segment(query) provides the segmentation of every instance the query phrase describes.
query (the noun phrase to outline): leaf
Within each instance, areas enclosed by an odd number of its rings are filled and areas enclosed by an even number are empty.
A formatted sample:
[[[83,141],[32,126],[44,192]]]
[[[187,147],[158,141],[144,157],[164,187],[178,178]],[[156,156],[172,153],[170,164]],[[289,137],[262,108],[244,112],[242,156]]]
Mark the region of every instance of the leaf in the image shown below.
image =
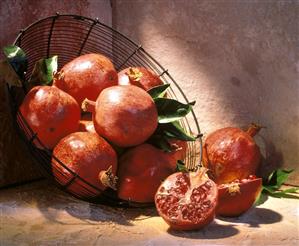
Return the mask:
[[[22,83],[19,77],[7,60],[4,60],[0,61],[0,77],[7,83],[12,86],[15,86],[22,87]]]
[[[180,160],[178,160],[176,166],[176,171],[181,172],[188,172],[188,169],[186,167],[184,162]]]
[[[265,183],[264,181],[264,185],[271,186],[271,187],[279,189],[284,182],[288,179],[289,174],[293,172],[295,170],[289,170],[277,169],[271,173],[266,181]]]
[[[25,53],[20,47],[14,45],[4,46],[3,51],[5,56],[10,65],[12,66],[14,70],[22,80],[23,76],[24,78],[24,72],[28,71],[27,70],[28,64],[28,60]]]
[[[166,90],[170,85],[171,84],[162,84],[164,85],[156,86],[147,91],[151,96],[154,100],[155,99],[162,96],[162,94],[163,96]]]
[[[192,107],[195,103],[195,101],[190,103],[186,104],[181,103],[176,100],[167,98],[156,98],[154,99],[158,112],[158,122],[163,124],[171,122],[176,121],[184,117],[191,111]]]
[[[263,184],[263,188],[262,192],[265,194],[275,197],[280,198],[286,198],[299,199],[299,195],[297,191],[299,190],[299,188],[297,187],[290,188],[283,190],[279,190],[280,188],[287,179],[288,177],[294,170],[288,170],[278,169],[274,171],[273,171],[266,180],[264,180]],[[293,195],[296,194],[298,195]]]
[[[163,124],[159,124],[158,127],[163,133],[163,134],[169,138],[175,138],[180,140],[189,141],[195,141],[196,139],[196,138],[186,133],[184,129],[183,129],[178,121],[174,121],[174,122]]]
[[[256,200],[254,204],[256,206],[258,206],[262,204],[268,200],[268,196],[262,192],[260,192],[260,193]]]
[[[171,146],[168,141],[168,138],[165,136],[158,134],[153,134],[148,141],[149,143],[162,150],[166,152],[170,152],[172,151]]]
[[[46,59],[41,59],[36,62],[32,73],[28,83],[31,85],[50,85],[53,79],[54,75],[57,71],[58,64],[57,63],[57,56],[53,56],[53,57]]]

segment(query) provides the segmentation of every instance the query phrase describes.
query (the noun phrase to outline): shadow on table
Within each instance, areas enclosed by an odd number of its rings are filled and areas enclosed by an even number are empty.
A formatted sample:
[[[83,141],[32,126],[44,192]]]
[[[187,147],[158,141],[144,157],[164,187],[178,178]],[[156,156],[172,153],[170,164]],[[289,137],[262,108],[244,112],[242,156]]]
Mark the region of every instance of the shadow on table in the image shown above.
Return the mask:
[[[258,227],[262,224],[271,224],[279,222],[283,219],[282,215],[278,213],[277,212],[266,208],[252,207],[252,208],[242,215],[238,217],[232,218],[234,217],[220,217],[219,215],[218,219],[228,222],[235,223],[240,223],[247,224],[251,227]]]
[[[76,224],[85,225],[98,224],[98,222],[107,223],[111,222],[124,225],[133,225],[134,220],[146,220],[146,219],[154,216],[158,216],[156,211],[153,207],[145,208],[129,208],[113,207],[101,204],[86,202],[76,198],[62,191],[48,182],[41,183],[41,189],[34,189],[31,191],[27,190],[28,198],[31,197],[29,204],[34,202],[39,210],[48,221],[61,224]],[[70,220],[68,216],[69,215],[74,218]],[[38,199],[31,200],[33,198],[38,198]],[[34,192],[34,195],[30,194]]]
[[[170,234],[174,236],[187,238],[194,239],[218,239],[230,237],[235,235],[239,233],[239,230],[234,227],[234,225],[222,225],[218,224],[214,221],[209,225],[200,230],[188,231],[177,231],[170,228],[166,231]]]

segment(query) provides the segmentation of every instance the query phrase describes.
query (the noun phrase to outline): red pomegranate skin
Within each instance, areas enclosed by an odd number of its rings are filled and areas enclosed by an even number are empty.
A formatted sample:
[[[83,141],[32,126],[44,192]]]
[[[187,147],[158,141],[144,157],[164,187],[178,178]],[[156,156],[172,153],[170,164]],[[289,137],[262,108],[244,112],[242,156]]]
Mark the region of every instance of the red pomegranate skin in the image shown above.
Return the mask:
[[[85,132],[75,132],[62,139],[53,150],[53,155],[71,170],[77,174],[82,178],[94,186],[99,190],[90,187],[78,179],[71,183],[67,188],[68,191],[82,198],[91,198],[100,195],[107,187],[100,181],[99,176],[100,172],[106,170],[112,165],[112,172],[115,176],[117,168],[117,157],[113,148],[109,145],[107,141],[102,138],[95,133]],[[53,158],[52,161],[52,169],[55,179],[62,185],[64,185],[70,181],[73,176],[71,173]]]
[[[152,70],[142,67],[130,67],[122,70],[118,73],[118,81],[119,85],[134,85],[139,87],[147,91],[152,88],[163,84],[162,80],[160,79],[158,75],[153,72]]]
[[[77,101],[80,106],[82,102],[86,97],[91,100],[95,100],[103,89],[118,84],[118,80],[117,73],[111,61],[106,57],[100,54],[86,54],[80,56],[76,58],[64,65],[60,71],[55,75],[53,85],[61,89],[69,94],[74,97]]]
[[[229,183],[236,179],[243,179],[247,177],[251,174],[255,174],[256,171],[260,162],[261,156],[259,148],[256,144],[252,136],[246,132],[238,128],[228,127],[217,130],[206,137],[206,139],[203,148],[203,163],[210,171],[211,178],[218,184]],[[254,132],[249,129],[248,132]]]
[[[158,123],[158,115],[156,107],[153,100],[148,93],[136,86],[128,85],[130,86],[114,86],[104,89],[96,101],[94,117],[93,119],[96,132],[110,141],[117,146],[122,147],[128,147],[140,144],[146,141],[154,132]]]
[[[119,161],[118,178],[118,197],[124,200],[145,203],[154,201],[154,197],[157,190],[161,183],[166,177],[175,172],[175,168],[168,158],[167,154],[161,150],[149,144],[142,144],[133,148],[129,149],[126,153],[122,155]]]
[[[250,175],[250,177],[246,179],[235,181],[231,183],[227,184],[223,184],[218,186],[218,204],[216,210],[217,215],[228,217],[235,217],[239,216],[244,213],[251,208],[262,189],[262,179],[254,176]]]
[[[168,141],[171,147],[172,152],[165,152],[165,156],[166,154],[168,158],[175,170],[176,168],[178,159],[179,160],[184,161],[184,160],[186,156],[188,145],[186,141],[184,141],[176,139],[169,139]]]
[[[80,108],[74,98],[56,87],[48,86],[37,86],[32,88],[25,97],[19,109],[22,115],[35,134],[36,132],[38,137],[45,147],[51,149],[59,142],[59,140],[71,133],[77,131],[79,126],[80,112]],[[43,148],[36,139],[34,142],[38,148]]]

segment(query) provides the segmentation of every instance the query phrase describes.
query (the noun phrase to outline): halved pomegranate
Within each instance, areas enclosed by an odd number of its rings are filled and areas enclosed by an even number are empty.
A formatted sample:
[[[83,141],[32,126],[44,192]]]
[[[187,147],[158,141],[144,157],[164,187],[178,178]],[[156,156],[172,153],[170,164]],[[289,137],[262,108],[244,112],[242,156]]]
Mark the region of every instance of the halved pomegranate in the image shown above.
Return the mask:
[[[214,219],[217,200],[217,185],[207,176],[205,168],[201,168],[195,172],[179,172],[171,175],[160,185],[155,196],[155,202],[157,210],[160,216],[169,224],[171,228],[178,230],[190,230],[199,229],[210,223]]]
[[[262,188],[262,179],[257,177],[251,174],[248,178],[240,180],[236,180],[230,183],[226,184],[222,184],[218,186],[218,203],[216,211],[217,216],[218,215],[232,217],[241,215],[242,214],[252,207]]]

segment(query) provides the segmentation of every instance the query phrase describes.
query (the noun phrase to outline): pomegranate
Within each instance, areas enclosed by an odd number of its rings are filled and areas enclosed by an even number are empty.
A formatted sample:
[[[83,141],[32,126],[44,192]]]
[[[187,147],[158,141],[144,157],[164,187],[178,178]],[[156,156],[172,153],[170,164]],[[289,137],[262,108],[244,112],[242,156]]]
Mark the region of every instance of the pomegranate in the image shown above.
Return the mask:
[[[216,210],[216,215],[227,216],[232,216],[230,217],[238,216],[245,212],[250,208],[251,208],[261,191],[262,187],[262,179],[257,177],[251,174],[248,178],[240,180],[234,180],[233,182],[226,184],[222,184],[218,186],[218,204]]]
[[[139,87],[147,91],[152,88],[156,86],[163,85],[162,81],[157,74],[155,74],[152,70],[142,67],[130,67],[123,70],[118,73],[118,81],[119,85],[134,85]]]
[[[148,93],[136,86],[129,85],[127,86],[113,86],[103,90],[97,99],[96,103],[89,100],[85,100],[82,105],[83,110],[86,111],[93,112],[93,120],[95,129],[98,134],[106,138],[107,140],[120,147],[126,147],[138,145],[146,141],[154,132],[158,123],[158,116],[156,107],[153,100]]]
[[[79,126],[80,112],[80,108],[74,98],[56,87],[48,86],[37,86],[32,88],[25,97],[19,109],[22,115],[32,130],[46,147],[51,149],[58,143],[60,139],[73,132],[77,131]],[[37,147],[42,148],[38,141],[33,140]]]
[[[53,85],[63,90],[72,96],[76,99],[80,106],[82,102],[86,97],[91,100],[95,100],[103,89],[115,85],[117,85],[118,81],[117,73],[111,61],[106,57],[100,54],[86,54],[80,56],[76,58],[64,65],[60,71],[54,76]]]
[[[122,155],[119,161],[118,178],[118,197],[125,200],[144,203],[149,202],[154,202],[154,196],[159,186],[164,179],[175,171],[176,167],[173,163],[173,159],[169,159],[168,154],[157,148],[149,144],[142,144],[130,149]]]
[[[210,176],[217,184],[228,183],[236,179],[243,179],[247,177],[251,174],[255,174],[256,171],[260,162],[261,156],[259,148],[252,137],[262,128],[256,124],[252,124],[246,132],[238,128],[229,127],[220,129],[207,136],[203,148],[203,162],[204,166],[210,169]]]
[[[195,172],[178,172],[171,175],[160,185],[155,196],[155,205],[160,216],[168,223],[171,228],[178,230],[192,230],[199,229],[210,223],[214,219],[218,193],[217,186],[206,174],[206,168],[201,168]]]
[[[117,167],[117,157],[115,152],[111,146],[102,138],[95,133],[85,132],[76,132],[67,136],[60,141],[54,149],[53,152],[52,166],[53,174],[56,180],[62,185],[69,185],[65,188],[72,193],[82,198],[91,198],[98,195],[108,187],[115,188],[115,181],[116,183],[115,175]],[[72,181],[73,175],[56,160],[61,161],[69,169],[78,175],[86,181],[98,189],[95,189],[84,183],[84,182],[77,178]]]

